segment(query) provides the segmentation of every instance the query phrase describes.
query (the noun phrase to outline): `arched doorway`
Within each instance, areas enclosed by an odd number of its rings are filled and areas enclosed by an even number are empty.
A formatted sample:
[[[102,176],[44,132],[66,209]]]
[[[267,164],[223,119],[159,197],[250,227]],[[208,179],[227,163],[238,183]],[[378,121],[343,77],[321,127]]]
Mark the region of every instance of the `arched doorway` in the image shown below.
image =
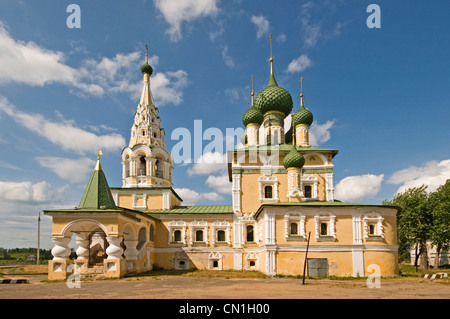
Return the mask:
[[[89,266],[96,266],[103,265],[103,261],[107,258],[106,250],[108,246],[108,243],[106,239],[106,234],[102,230],[98,230],[90,233],[88,237],[89,237]]]

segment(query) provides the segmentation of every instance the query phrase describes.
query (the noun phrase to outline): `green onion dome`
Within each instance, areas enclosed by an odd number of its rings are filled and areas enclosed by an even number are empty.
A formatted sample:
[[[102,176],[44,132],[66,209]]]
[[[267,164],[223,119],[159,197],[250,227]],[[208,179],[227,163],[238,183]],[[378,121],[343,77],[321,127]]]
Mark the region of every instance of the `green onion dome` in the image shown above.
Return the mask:
[[[294,125],[305,124],[309,126],[312,124],[313,120],[313,114],[307,109],[306,109],[302,104],[300,108],[293,116]]]
[[[270,111],[278,111],[284,113],[285,116],[288,116],[291,112],[293,108],[293,101],[290,93],[286,90],[278,86],[278,85],[273,74],[271,74],[269,82],[266,88],[257,95],[255,99],[255,108],[259,110],[263,114],[264,114]]]
[[[243,124],[246,126],[251,123],[255,123],[256,124],[261,125],[264,120],[263,115],[263,114],[252,105],[244,114],[242,118]]]
[[[247,130],[244,130],[244,133],[241,135],[240,139],[241,143],[245,146],[248,142]]]
[[[300,169],[304,166],[305,161],[304,157],[298,152],[295,145],[293,143],[291,150],[285,157],[283,161],[283,164],[286,169],[291,168],[296,168]]]
[[[141,67],[141,69],[140,67],[142,73],[145,74],[145,73],[151,75],[153,73],[153,69],[146,61]]]

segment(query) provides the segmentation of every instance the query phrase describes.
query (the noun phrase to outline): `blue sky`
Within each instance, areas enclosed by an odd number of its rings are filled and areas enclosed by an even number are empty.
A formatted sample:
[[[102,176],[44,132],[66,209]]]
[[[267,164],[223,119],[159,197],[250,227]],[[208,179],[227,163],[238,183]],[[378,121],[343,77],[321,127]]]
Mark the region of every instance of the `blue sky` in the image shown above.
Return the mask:
[[[334,179],[337,199],[374,204],[393,197],[397,191],[426,183],[432,191],[450,177],[449,119],[450,79],[449,3],[445,1],[223,1],[216,0],[155,1],[24,1],[0,0],[0,247],[36,247],[38,212],[47,209],[71,207],[78,204],[94,166],[98,148],[103,150],[102,165],[111,187],[121,186],[121,149],[128,144],[130,130],[141,90],[142,78],[139,68],[144,61],[146,43],[154,72],[151,79],[152,89],[166,134],[166,146],[169,151],[179,142],[170,138],[174,130],[183,126],[193,133],[195,120],[201,120],[203,130],[216,127],[225,134],[227,128],[244,128],[241,119],[250,102],[252,74],[256,95],[267,85],[269,73],[269,33],[273,34],[273,50],[275,73],[278,84],[290,92],[294,101],[294,111],[299,107],[299,78],[304,76],[304,104],[315,116],[311,131],[315,146],[340,150],[334,161]],[[232,204],[225,165],[176,164],[174,172],[174,187],[188,204],[207,205]],[[381,10],[381,28],[368,28],[366,21],[370,13],[365,11],[370,3],[378,4]],[[81,28],[69,28],[66,22],[71,13],[65,11],[72,2],[80,6]],[[51,218],[42,215],[41,247],[50,248]],[[224,151],[206,156],[223,159]],[[202,141],[204,147],[211,141]]]

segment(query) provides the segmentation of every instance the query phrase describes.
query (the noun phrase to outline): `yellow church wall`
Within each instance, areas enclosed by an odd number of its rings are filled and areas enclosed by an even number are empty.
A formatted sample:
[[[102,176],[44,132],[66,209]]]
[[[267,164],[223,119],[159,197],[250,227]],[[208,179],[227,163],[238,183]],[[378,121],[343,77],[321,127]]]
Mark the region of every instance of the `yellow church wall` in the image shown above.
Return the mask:
[[[118,206],[121,207],[132,209],[133,205],[133,199],[131,194],[120,194],[119,192],[118,197]]]
[[[163,209],[163,195],[161,194],[147,194],[147,209]]]
[[[365,251],[364,254],[365,276],[374,275],[379,271],[381,276],[393,276],[398,275],[399,271],[398,258],[398,252],[394,251]]]
[[[335,251],[337,252],[329,251],[314,251],[314,246],[310,246],[307,257],[308,259],[317,258],[328,258],[328,276],[336,276],[345,277],[353,275],[353,260],[351,251]],[[276,256],[277,262],[276,270],[277,274],[292,275],[294,276],[303,274],[303,270],[305,258],[305,251],[278,251]]]
[[[74,220],[74,218],[70,216],[53,216],[52,227],[52,234],[56,235],[53,237],[61,237],[64,235],[61,233],[65,232],[68,224],[73,224],[73,226],[69,227],[68,230],[71,231],[77,230],[77,225],[72,223]],[[117,232],[120,225],[118,227],[118,221],[116,217],[102,217],[98,218],[97,216],[93,216],[90,214],[86,214],[85,216],[77,215],[77,219],[86,220],[90,220],[93,222],[97,222],[105,227],[108,232]],[[57,235],[62,234],[59,236]]]

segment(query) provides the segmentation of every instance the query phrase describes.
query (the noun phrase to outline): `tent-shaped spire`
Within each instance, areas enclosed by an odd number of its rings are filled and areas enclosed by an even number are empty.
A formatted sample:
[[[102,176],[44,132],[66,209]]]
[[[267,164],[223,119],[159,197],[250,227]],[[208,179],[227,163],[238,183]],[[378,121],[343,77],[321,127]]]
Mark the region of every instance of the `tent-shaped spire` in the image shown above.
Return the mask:
[[[117,209],[105,176],[100,163],[100,158],[101,152],[100,150],[96,166],[91,176],[83,196],[77,209]]]

